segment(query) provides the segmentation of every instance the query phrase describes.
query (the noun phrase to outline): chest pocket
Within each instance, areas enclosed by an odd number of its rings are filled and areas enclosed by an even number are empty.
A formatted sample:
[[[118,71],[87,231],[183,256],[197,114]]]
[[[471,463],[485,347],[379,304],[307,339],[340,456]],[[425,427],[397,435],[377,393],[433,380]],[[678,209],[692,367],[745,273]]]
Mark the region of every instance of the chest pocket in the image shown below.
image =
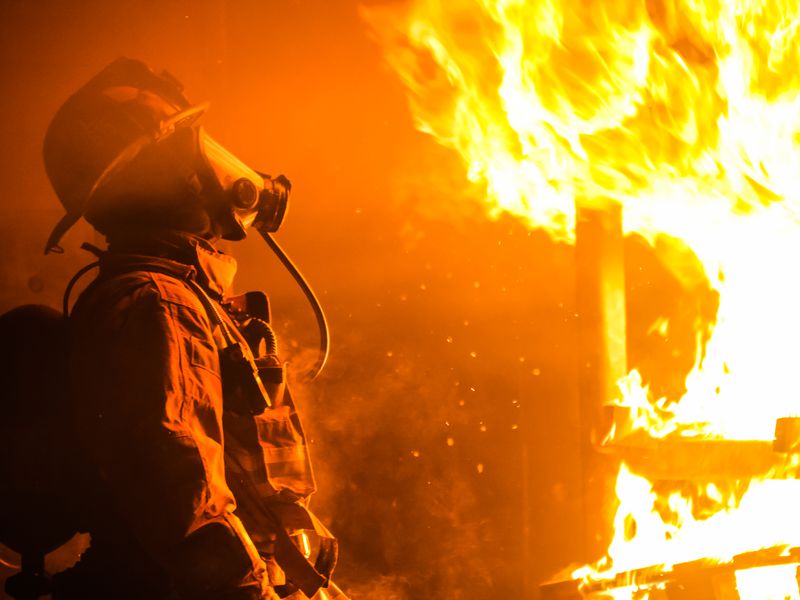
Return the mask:
[[[307,442],[301,420],[288,388],[283,382],[268,384],[268,389],[274,400],[273,406],[255,419],[259,442],[264,459],[267,480],[271,488],[277,492],[287,492],[298,498],[304,498],[315,492],[315,485]],[[265,373],[262,378],[267,379],[269,374]]]
[[[213,374],[218,378],[220,377],[218,356],[216,347],[206,340],[191,336],[189,339],[189,347],[188,352],[191,366],[202,368]]]
[[[306,437],[299,414],[285,382],[269,383],[265,384],[271,399],[271,405],[258,415],[248,417],[228,412],[224,415],[226,438],[226,463],[229,477],[250,482],[257,490],[257,496],[262,499],[278,494],[289,500],[303,499],[312,494],[316,489]],[[271,372],[265,372],[261,367],[266,380]],[[263,359],[258,359],[258,363],[263,363]]]

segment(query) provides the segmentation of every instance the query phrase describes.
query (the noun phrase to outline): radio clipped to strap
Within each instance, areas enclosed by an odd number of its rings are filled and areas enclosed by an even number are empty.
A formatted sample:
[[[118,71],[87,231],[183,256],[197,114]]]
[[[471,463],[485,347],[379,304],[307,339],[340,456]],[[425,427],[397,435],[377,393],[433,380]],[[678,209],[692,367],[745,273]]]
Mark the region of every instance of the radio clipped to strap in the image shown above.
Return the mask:
[[[279,385],[285,382],[285,368],[278,356],[278,349],[277,338],[271,325],[271,312],[268,298],[265,293],[258,291],[252,291],[227,299],[223,306],[234,321],[243,337],[247,342],[253,354],[262,381],[269,391],[271,385]]]
[[[197,294],[206,309],[210,319],[219,326],[227,346],[219,350],[220,367],[223,390],[223,398],[225,409],[240,415],[259,415],[273,405],[259,373],[259,368],[248,349],[232,333],[229,325],[222,316],[217,307],[204,289],[192,279],[188,283]]]

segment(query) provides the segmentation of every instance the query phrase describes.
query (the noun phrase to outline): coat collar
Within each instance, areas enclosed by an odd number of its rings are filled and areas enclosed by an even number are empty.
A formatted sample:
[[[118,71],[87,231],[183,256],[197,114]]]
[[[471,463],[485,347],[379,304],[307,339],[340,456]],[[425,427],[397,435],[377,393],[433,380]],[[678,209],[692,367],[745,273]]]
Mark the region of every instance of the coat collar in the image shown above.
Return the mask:
[[[101,260],[101,269],[108,274],[116,271],[131,270],[147,270],[154,267],[158,270],[165,270],[179,277],[195,277],[197,282],[218,298],[226,296],[231,290],[237,267],[236,259],[218,250],[209,241],[193,235],[179,232],[161,232],[128,239],[114,240],[110,245],[107,253]]]

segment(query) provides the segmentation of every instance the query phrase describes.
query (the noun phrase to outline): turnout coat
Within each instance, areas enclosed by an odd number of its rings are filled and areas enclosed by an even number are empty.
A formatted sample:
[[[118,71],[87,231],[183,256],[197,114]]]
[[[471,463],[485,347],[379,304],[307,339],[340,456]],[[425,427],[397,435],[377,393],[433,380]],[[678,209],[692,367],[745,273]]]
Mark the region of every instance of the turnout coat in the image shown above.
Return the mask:
[[[270,406],[259,415],[228,410],[238,399],[224,397],[220,351],[238,340],[249,362],[255,358],[229,313],[228,295],[236,268],[235,261],[202,239],[183,234],[165,233],[116,243],[101,255],[99,275],[79,298],[71,316],[70,386],[75,431],[88,468],[84,528],[92,534],[92,546],[79,563],[59,578],[54,598],[74,597],[231,599],[276,597],[275,590],[302,588],[309,597],[326,582],[336,558],[330,535],[305,507],[315,487],[305,436],[285,382],[265,383]],[[315,567],[309,564],[289,535],[308,528],[319,532],[321,541]],[[284,587],[286,571],[294,586]]]

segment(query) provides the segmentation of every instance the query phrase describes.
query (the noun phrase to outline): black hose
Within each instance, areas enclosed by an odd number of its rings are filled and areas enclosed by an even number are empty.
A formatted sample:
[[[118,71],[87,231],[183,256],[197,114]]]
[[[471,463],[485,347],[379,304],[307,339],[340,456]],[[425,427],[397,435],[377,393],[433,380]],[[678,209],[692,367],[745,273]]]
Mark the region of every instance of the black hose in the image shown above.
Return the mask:
[[[85,266],[78,271],[68,283],[65,290],[62,303],[62,307],[64,318],[69,317],[70,311],[70,299],[73,289],[77,283],[86,273],[99,266],[99,261],[96,261]]]
[[[320,302],[303,275],[273,237],[267,232],[257,230],[295,280],[309,302],[316,318],[320,334],[320,345],[317,360],[306,376],[309,381],[313,380],[321,373],[328,359],[330,347],[330,335],[328,323]]]

